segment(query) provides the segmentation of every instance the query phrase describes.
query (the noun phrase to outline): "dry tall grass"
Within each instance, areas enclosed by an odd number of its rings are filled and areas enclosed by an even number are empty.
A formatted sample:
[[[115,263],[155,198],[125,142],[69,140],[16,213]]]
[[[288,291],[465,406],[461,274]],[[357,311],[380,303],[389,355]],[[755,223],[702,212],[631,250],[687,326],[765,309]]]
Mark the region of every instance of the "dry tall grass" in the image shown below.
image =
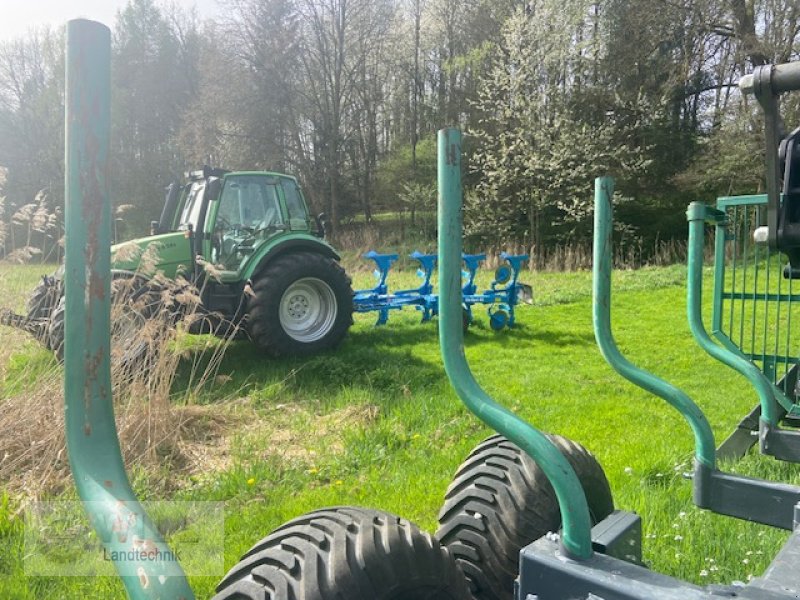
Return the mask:
[[[201,317],[194,302],[184,296],[198,293],[187,284],[161,286],[157,300],[151,294],[138,298],[138,302],[147,301],[148,318],[139,326],[119,327],[120,323],[131,322],[131,302],[115,302],[112,308],[112,373],[114,408],[122,452],[127,466],[140,465],[157,476],[166,464],[173,470],[198,471],[201,467],[193,463],[202,458],[194,451],[187,451],[196,440],[221,436],[231,416],[221,413],[217,405],[214,409],[192,405],[192,398],[205,387],[214,384],[222,358],[237,328],[231,328],[221,342],[205,344],[205,349],[181,352],[180,339],[189,323]],[[54,360],[50,363],[34,351],[31,358],[19,354],[20,347],[31,339],[25,333],[3,327],[0,348],[0,377],[14,377],[22,390],[0,400],[0,482],[6,490],[30,499],[61,491],[69,481],[70,473],[65,445],[64,420],[63,368]],[[8,270],[0,270],[0,290],[3,304],[20,307],[27,292],[23,289],[13,289]],[[189,364],[190,382],[176,398],[173,388],[181,363]],[[176,294],[183,294],[181,301],[195,307],[184,320],[175,323]],[[158,479],[156,485],[175,485],[182,478],[177,474],[168,481]],[[131,361],[130,349],[143,346],[148,350]],[[15,366],[12,372],[7,368],[12,360]]]
[[[591,245],[570,244],[547,247],[511,245],[501,248],[492,248],[487,251],[487,258],[484,264],[485,268],[493,269],[500,265],[500,252],[514,254],[527,254],[529,258],[526,267],[531,270],[553,272],[565,272],[592,269],[592,249]],[[615,249],[614,267],[618,269],[636,269],[647,266],[662,266],[685,262],[687,255],[687,243],[676,240],[658,241],[651,248],[646,248],[640,243],[629,244],[623,247]]]
[[[360,260],[361,255],[370,250],[381,252],[398,252],[402,256],[415,249],[435,251],[436,239],[426,240],[422,238],[412,241],[403,236],[395,221],[377,224],[352,224],[337,233],[334,245],[341,251],[346,251],[357,258],[344,264],[348,271],[366,271],[373,267],[372,263]],[[572,243],[549,245],[536,244],[532,245],[511,244],[501,247],[481,248],[488,256],[484,268],[496,268],[500,262],[499,255],[503,250],[512,254],[528,254],[530,258],[527,267],[531,270],[557,272],[592,269],[592,244],[588,243]],[[656,239],[652,244],[644,244],[640,238],[630,237],[623,243],[615,243],[614,268],[625,269],[635,269],[647,266],[662,266],[685,262],[687,257],[687,246],[685,241],[673,239],[665,240]]]

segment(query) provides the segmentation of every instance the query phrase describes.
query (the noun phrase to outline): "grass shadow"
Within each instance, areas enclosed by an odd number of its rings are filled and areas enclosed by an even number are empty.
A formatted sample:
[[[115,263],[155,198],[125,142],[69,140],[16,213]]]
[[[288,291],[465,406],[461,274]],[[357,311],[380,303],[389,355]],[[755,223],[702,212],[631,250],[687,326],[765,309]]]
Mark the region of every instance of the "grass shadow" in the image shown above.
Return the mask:
[[[304,403],[329,404],[341,390],[367,390],[377,397],[385,399],[399,398],[408,394],[410,389],[444,385],[445,375],[441,365],[426,360],[411,352],[420,339],[407,332],[401,336],[408,339],[401,340],[392,335],[389,343],[363,332],[355,334],[339,348],[310,357],[273,358],[265,355],[247,341],[236,341],[229,346],[219,366],[215,384],[200,390],[193,400],[199,403],[218,403],[237,396],[249,396],[259,404],[275,404],[287,401]],[[182,362],[175,384],[176,395],[180,395],[191,387],[192,373],[203,369],[209,358],[204,355],[194,355]],[[429,331],[421,336],[429,343],[433,342],[436,333]]]
[[[597,344],[594,335],[588,332],[570,332],[555,330],[545,330],[537,328],[536,334],[530,337],[548,345],[563,347],[572,346],[588,346],[593,347]]]

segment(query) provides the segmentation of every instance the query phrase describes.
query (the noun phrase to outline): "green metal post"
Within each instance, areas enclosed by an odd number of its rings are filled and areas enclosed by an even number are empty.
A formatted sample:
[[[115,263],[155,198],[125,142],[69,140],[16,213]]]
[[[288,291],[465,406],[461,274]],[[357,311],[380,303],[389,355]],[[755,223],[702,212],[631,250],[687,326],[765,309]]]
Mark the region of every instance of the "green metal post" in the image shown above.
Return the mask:
[[[701,202],[692,202],[686,212],[689,223],[688,273],[687,300],[687,314],[691,330],[699,345],[710,355],[745,376],[756,389],[761,405],[761,420],[773,426],[777,425],[778,418],[772,384],[752,362],[714,343],[706,331],[702,317],[702,305],[704,228],[709,209]]]
[[[610,324],[612,252],[612,200],[615,181],[610,177],[600,177],[595,180],[595,210],[593,260],[593,321],[596,340],[603,356],[618,373],[640,387],[662,398],[679,411],[689,424],[693,432],[695,440],[695,456],[698,461],[709,468],[715,468],[716,459],[714,437],[708,421],[700,408],[681,390],[629,362],[620,352],[614,340]]]
[[[457,394],[468,408],[484,422],[516,444],[531,456],[546,474],[556,493],[562,517],[563,529],[561,540],[562,548],[566,555],[576,559],[587,559],[592,555],[591,540],[591,524],[586,498],[577,476],[565,458],[544,434],[491,399],[477,383],[466,360],[463,343],[462,298],[461,286],[462,240],[461,135],[457,129],[441,129],[438,138],[438,181],[439,195],[438,218],[438,244],[440,267],[440,321],[439,326],[441,350],[446,372]]]
[[[125,472],[114,419],[110,370],[110,206],[107,179],[110,121],[110,30],[101,24],[85,20],[73,20],[67,24],[66,65],[66,204],[65,208],[66,238],[65,280],[66,284],[65,355],[65,423],[68,452],[74,480],[91,522],[122,579],[131,599],[187,599],[194,598],[181,568],[136,499]]]

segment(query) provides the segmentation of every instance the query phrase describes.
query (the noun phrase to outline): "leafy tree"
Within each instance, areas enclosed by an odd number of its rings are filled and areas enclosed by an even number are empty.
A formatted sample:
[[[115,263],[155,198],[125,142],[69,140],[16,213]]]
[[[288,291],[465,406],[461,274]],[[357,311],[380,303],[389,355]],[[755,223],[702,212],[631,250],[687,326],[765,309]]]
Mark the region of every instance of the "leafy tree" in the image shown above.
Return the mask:
[[[412,144],[399,144],[390,152],[386,155],[379,168],[377,178],[377,189],[378,197],[382,199],[380,207],[385,210],[391,208],[406,184],[417,184],[423,186],[435,185],[436,179],[437,158],[436,141],[435,136],[428,136],[421,140],[414,149]]]
[[[141,235],[163,206],[163,186],[188,168],[209,162],[228,168],[284,170],[299,176],[313,210],[326,210],[332,222],[362,214],[368,222],[376,210],[419,211],[435,176],[435,132],[445,124],[467,129],[467,223],[471,234],[482,241],[542,243],[589,240],[592,178],[609,171],[631,202],[620,212],[635,233],[660,231],[662,238],[684,231],[668,223],[678,222],[687,199],[763,188],[760,108],[737,92],[736,81],[754,65],[798,59],[800,9],[794,0],[426,0],[226,0],[226,16],[201,24],[197,14],[158,0],[131,0],[118,14],[113,35],[111,180],[115,205],[132,205],[123,236]],[[55,213],[63,201],[63,33],[42,29],[0,44],[0,168],[5,168],[0,216],[6,254],[29,240],[53,245],[58,232],[43,233],[15,215]],[[798,97],[784,99],[790,126],[800,117]]]
[[[4,222],[4,251],[9,252],[29,241],[29,224],[13,218],[23,207],[32,203],[48,214],[55,214],[56,209],[63,204],[64,93],[63,33],[46,29],[32,30],[27,37],[0,43],[0,166],[4,173],[0,193],[6,198],[0,207],[0,221]],[[47,254],[52,247],[53,239],[48,237],[41,249]]]
[[[112,190],[112,201],[117,205],[134,204],[139,208],[131,217],[127,233],[140,235],[147,231],[147,224],[158,217],[164,200],[163,187],[188,167],[180,153],[176,141],[183,117],[197,85],[198,73],[198,34],[196,17],[176,10],[167,14],[151,0],[131,0],[118,14],[113,39],[112,72],[112,166],[111,179],[115,184]]]
[[[412,226],[416,225],[416,217],[418,211],[431,211],[435,209],[436,203],[436,187],[430,184],[423,184],[412,182],[403,184],[401,193],[397,196],[404,209],[409,211],[410,215],[410,221]]]
[[[583,83],[580,88],[568,84],[580,77],[585,82],[593,67],[582,54],[583,46],[575,43],[574,31],[585,28],[589,5],[582,1],[538,3],[534,12],[520,11],[507,23],[504,38],[478,104],[482,115],[479,126],[472,130],[476,147],[473,163],[481,178],[467,205],[466,219],[469,234],[492,243],[509,242],[542,243],[543,229],[555,229],[562,240],[572,240],[590,232],[591,193],[593,177],[611,172],[632,179],[646,167],[645,146],[631,142],[643,107],[620,104],[612,94],[596,86]]]

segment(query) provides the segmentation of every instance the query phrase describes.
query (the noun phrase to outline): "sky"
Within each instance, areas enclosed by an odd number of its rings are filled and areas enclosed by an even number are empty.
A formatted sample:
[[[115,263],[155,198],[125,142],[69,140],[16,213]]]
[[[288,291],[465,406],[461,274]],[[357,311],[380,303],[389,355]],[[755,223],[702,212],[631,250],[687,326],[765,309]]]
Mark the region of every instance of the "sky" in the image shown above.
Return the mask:
[[[127,0],[0,0],[0,42],[22,36],[30,29],[37,26],[46,25],[53,27],[59,26],[74,18],[86,18],[99,21],[113,28],[114,19],[118,10],[127,4]],[[197,6],[198,16],[202,19],[219,15],[221,10],[216,0],[175,0],[176,4],[186,7]]]

